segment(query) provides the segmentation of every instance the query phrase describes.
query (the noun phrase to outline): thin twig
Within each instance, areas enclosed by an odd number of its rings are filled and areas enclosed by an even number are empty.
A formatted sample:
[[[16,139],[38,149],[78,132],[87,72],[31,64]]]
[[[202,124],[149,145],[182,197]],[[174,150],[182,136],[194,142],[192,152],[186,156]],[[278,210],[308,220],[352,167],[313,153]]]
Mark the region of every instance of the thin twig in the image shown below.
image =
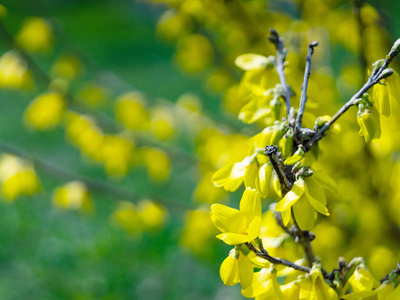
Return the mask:
[[[30,69],[34,71],[34,73],[36,73],[43,85],[48,86],[50,82],[50,78],[48,76],[37,64],[15,41],[13,36],[8,30],[5,26],[3,22],[0,19],[0,35],[7,45],[9,47],[13,49],[18,52],[18,53],[27,64]]]
[[[294,215],[291,216],[294,222],[293,228],[287,229],[281,222],[280,226],[284,228],[294,239],[297,242],[304,248],[305,254],[310,265],[311,265],[316,261],[311,246],[311,241],[315,239],[315,235],[311,232],[307,231],[302,231],[297,224]],[[275,171],[278,177],[281,184],[282,198],[291,190],[291,186],[288,180],[284,171],[277,155],[278,148],[275,146],[266,146],[265,153],[269,157]],[[279,225],[278,218],[277,220]]]
[[[302,119],[304,112],[305,106],[307,99],[307,95],[308,83],[310,75],[311,65],[311,59],[314,52],[314,46],[315,48],[318,44],[319,43],[315,41],[309,44],[308,45],[308,54],[306,58],[306,64],[305,69],[304,78],[302,86],[301,93],[300,103],[297,115],[295,126],[294,135],[296,135],[299,133],[302,126]]]
[[[58,178],[64,181],[77,180],[84,182],[89,189],[94,192],[109,194],[113,200],[124,199],[132,202],[136,202],[143,198],[150,198],[163,204],[185,209],[195,209],[194,205],[184,202],[178,202],[158,197],[157,196],[145,195],[134,193],[127,189],[89,178],[61,168],[50,163],[42,159],[33,156],[25,152],[10,145],[6,144],[0,142],[0,150],[7,153],[10,153],[21,158],[32,162],[35,168],[37,168],[50,175]]]
[[[302,271],[307,273],[311,271],[311,268],[305,266],[299,265],[287,260],[270,256],[267,251],[263,250],[259,250],[254,247],[251,243],[246,243],[245,245],[253,252],[258,256],[263,258],[274,264],[282,265],[293,268],[293,269]]]
[[[396,276],[396,277],[400,276],[400,263],[398,263],[397,268],[393,269],[389,274],[384,277],[379,281],[381,284],[386,281],[390,279],[391,276]]]
[[[282,38],[281,38],[276,30],[272,28],[270,28],[270,32],[271,36],[267,37],[271,42],[275,44],[277,51],[277,57],[276,64],[275,68],[278,74],[282,87],[284,90],[284,100],[286,108],[288,119],[290,120],[289,116],[291,107],[290,100],[291,93],[287,84],[284,69],[284,64],[286,57],[286,50],[284,47],[284,43]]]
[[[278,150],[278,146],[266,146],[265,150],[265,154],[268,156],[277,175],[281,184],[282,196],[283,197],[290,191],[291,187],[289,182],[286,176],[279,159],[277,155]]]
[[[400,50],[399,47],[398,42],[396,42],[382,64],[379,68],[375,68],[365,84],[348,102],[344,104],[334,116],[318,131],[305,146],[305,151],[310,150],[313,145],[322,138],[324,137],[325,133],[335,121],[339,119],[351,106],[357,105],[360,100],[362,95],[366,92],[373,86],[379,82],[382,73],[388,66],[391,62],[398,54]]]

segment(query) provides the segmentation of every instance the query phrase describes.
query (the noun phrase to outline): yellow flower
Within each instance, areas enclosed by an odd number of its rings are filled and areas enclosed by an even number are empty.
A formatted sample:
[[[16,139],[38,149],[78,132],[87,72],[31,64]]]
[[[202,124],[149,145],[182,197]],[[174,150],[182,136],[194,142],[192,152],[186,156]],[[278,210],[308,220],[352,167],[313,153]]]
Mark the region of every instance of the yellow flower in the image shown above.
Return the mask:
[[[64,97],[60,94],[52,92],[47,92],[40,95],[32,101],[26,110],[24,114],[24,118],[28,125],[35,129],[40,130],[45,130],[53,128],[60,122],[64,114],[66,105],[66,101]]]
[[[287,165],[293,165],[295,164],[304,158],[305,154],[304,150],[300,147],[299,147],[295,153],[284,161],[284,164]]]
[[[384,282],[378,289],[377,287],[378,292],[377,294],[379,300],[385,300],[396,299],[400,299],[400,283],[395,289],[392,283]]]
[[[251,285],[246,289],[242,289],[242,295],[248,298],[263,299],[284,299],[284,296],[279,285],[277,278],[277,272],[274,267],[268,268],[270,269],[264,268],[258,272],[254,273]]]
[[[7,87],[17,89],[31,89],[34,85],[33,76],[29,70],[27,64],[16,51],[12,50],[3,54],[0,58],[0,87]]]
[[[240,204],[240,210],[234,209],[221,204],[213,204],[211,207],[210,217],[214,224],[222,233],[216,236],[229,245],[235,245],[253,241],[259,235],[261,220],[261,200],[259,194],[255,189],[247,188],[244,192]]]
[[[53,36],[52,29],[48,21],[44,19],[36,17],[30,17],[25,20],[23,26],[16,36],[16,41],[20,47],[29,52],[48,52],[52,48],[53,40]]]
[[[304,299],[327,300],[335,300],[340,298],[335,291],[327,284],[325,282],[322,274],[320,268],[314,267],[311,271],[307,279],[299,282],[301,289],[300,293]]]
[[[259,168],[258,176],[256,179],[256,184],[257,190],[260,194],[261,196],[266,197],[270,194],[271,178],[272,178],[273,168],[271,163],[269,162],[268,162],[264,164]]]
[[[14,201],[17,197],[26,195],[30,196],[36,194],[41,188],[41,184],[31,163],[31,162],[26,161],[12,155],[3,154],[0,159],[0,173],[1,191],[1,195],[5,200],[10,201]]]
[[[368,109],[364,109],[363,111],[359,111],[357,115],[357,121],[360,127],[359,135],[364,137],[366,143],[370,142],[373,139],[379,138],[381,134],[380,124],[380,120],[379,115],[376,109],[372,108],[370,110]]]
[[[272,94],[266,94],[264,95],[254,95],[250,101],[245,105],[242,108],[239,112],[239,119],[245,123],[251,124],[263,118],[269,117],[271,113],[271,109],[269,106],[269,104],[272,99]]]
[[[271,62],[271,58],[268,58],[264,56],[256,54],[248,53],[249,54],[244,54],[237,57],[235,61],[235,64],[240,68],[246,71],[254,69],[266,68]]]
[[[352,292],[351,294],[343,295],[342,296],[343,299],[351,300],[352,299],[362,299],[367,298],[376,294],[385,287],[383,286],[379,287],[379,283],[377,281],[365,267],[362,263],[356,269],[352,275],[343,289],[344,293],[349,289],[349,285],[350,285]],[[395,299],[394,297],[390,299]]]
[[[240,162],[229,164],[225,166],[220,169],[213,175],[211,179],[214,183],[215,186],[220,187],[224,187],[225,190],[230,191],[234,191],[238,189],[243,182],[247,167],[252,163],[253,159],[252,157],[247,157]]]
[[[240,250],[232,249],[229,254],[229,256],[225,259],[221,265],[220,270],[220,276],[225,285],[232,286],[240,282],[243,290],[250,286],[253,278],[253,267],[251,262],[247,256]]]
[[[400,83],[399,76],[396,72],[394,74],[382,80],[382,84],[376,84],[373,88],[373,92],[372,97],[379,113],[387,117],[391,116],[393,104],[400,101]]]
[[[73,181],[56,188],[53,193],[53,201],[54,205],[60,209],[65,210],[74,210],[91,211],[93,207],[92,199],[89,191],[84,183],[79,181]]]
[[[313,227],[315,218],[315,211],[325,215],[329,215],[326,205],[326,196],[323,188],[314,177],[307,177],[304,179],[300,177],[300,178],[296,180],[292,188],[276,206],[274,210],[282,212],[283,221],[286,226],[289,222],[291,217],[291,208],[293,207],[294,216],[301,230],[308,230]]]

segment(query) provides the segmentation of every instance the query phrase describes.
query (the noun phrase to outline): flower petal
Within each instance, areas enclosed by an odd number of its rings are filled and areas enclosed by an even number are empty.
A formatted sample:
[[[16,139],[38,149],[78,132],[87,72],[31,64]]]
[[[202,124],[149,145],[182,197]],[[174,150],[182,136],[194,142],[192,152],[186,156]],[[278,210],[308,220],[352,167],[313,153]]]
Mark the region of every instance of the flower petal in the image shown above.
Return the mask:
[[[303,179],[298,179],[294,184],[292,188],[279,203],[278,202],[275,208],[276,211],[284,211],[288,209],[295,204],[298,199],[302,196],[305,191],[305,184]]]
[[[244,177],[244,183],[246,188],[250,188],[255,189],[256,187],[256,179],[258,176],[259,168],[256,163],[250,163],[246,168],[245,174]]]
[[[265,68],[268,62],[268,58],[258,54],[249,53],[238,56],[235,61],[235,65],[242,69],[246,71],[250,70],[255,69]]]
[[[256,190],[247,187],[243,194],[242,198],[240,202],[240,211],[249,221],[253,219],[254,217],[258,217],[261,218],[261,214],[262,210],[261,205],[261,200],[260,196]]]
[[[254,273],[252,282],[250,286],[246,289],[242,289],[242,295],[248,298],[252,298],[262,294],[266,293],[272,289],[272,281],[271,277],[272,275],[269,269],[264,268],[264,269],[259,270],[261,271],[259,272]]]
[[[253,279],[253,273],[254,273],[252,264],[248,257],[244,254],[240,253],[238,260],[238,264],[239,280],[243,289],[245,289],[250,286],[251,283]]]
[[[220,239],[229,245],[235,245],[242,244],[248,242],[249,242],[249,237],[248,235],[233,233],[224,233],[217,235],[217,238]]]
[[[232,286],[239,282],[238,271],[238,260],[233,257],[229,255],[222,263],[220,267],[220,276],[225,285],[230,286]]]
[[[322,186],[316,179],[312,176],[306,178],[305,181],[307,185],[306,193],[307,197],[309,195],[318,200],[320,203],[325,204],[326,204],[326,198],[324,190]]]
[[[261,222],[261,218],[259,217],[255,217],[249,225],[248,230],[248,240],[251,241],[258,237],[260,232]]]
[[[211,206],[211,210],[210,215],[211,219],[216,227],[222,232],[237,232],[242,225],[244,220],[242,215],[239,210],[217,203],[212,205]]]
[[[373,92],[372,97],[379,113],[387,117],[391,116],[391,105],[389,95],[389,90],[387,86],[382,85],[378,83],[373,88]]]
[[[398,103],[400,100],[400,81],[398,73],[396,73],[396,72],[386,79],[387,86],[389,89],[389,100],[391,103],[392,104],[396,102]]]
[[[330,215],[326,206],[319,201],[314,198],[310,195],[307,195],[307,198],[309,202],[313,207],[315,210],[324,215],[328,216]]]
[[[303,196],[293,205],[293,209],[296,221],[299,226],[301,230],[309,230],[313,227],[315,218],[315,211],[305,196]]]
[[[338,189],[338,187],[335,181],[329,176],[321,171],[316,171],[314,170],[313,176],[325,189],[333,193],[336,193]]]
[[[286,227],[287,226],[291,218],[291,210],[287,210],[280,212],[282,213],[282,217],[283,223]]]

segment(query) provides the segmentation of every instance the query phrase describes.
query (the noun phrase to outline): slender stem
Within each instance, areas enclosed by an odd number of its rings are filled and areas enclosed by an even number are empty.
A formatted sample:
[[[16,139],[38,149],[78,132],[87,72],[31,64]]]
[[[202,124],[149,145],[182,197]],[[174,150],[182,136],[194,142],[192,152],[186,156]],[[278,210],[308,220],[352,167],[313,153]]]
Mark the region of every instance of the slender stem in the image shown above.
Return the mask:
[[[277,155],[278,150],[278,146],[266,146],[265,150],[265,154],[268,156],[277,175],[281,184],[282,197],[287,194],[290,190],[291,186],[286,176],[279,159]]]
[[[251,243],[246,243],[245,245],[253,252],[258,256],[263,258],[274,264],[282,265],[293,268],[293,269],[302,271],[307,273],[310,272],[311,268],[305,266],[299,265],[287,260],[270,256],[267,251],[264,250],[266,249],[261,250],[257,250]]]
[[[271,36],[269,36],[269,40],[273,43],[275,44],[277,51],[277,58],[276,65],[275,67],[281,82],[282,87],[284,90],[284,100],[286,108],[288,119],[290,119],[289,117],[291,105],[290,102],[290,98],[291,94],[288,86],[286,80],[286,78],[284,70],[284,64],[286,57],[286,51],[284,47],[284,43],[283,40],[275,29],[271,28],[270,30]]]
[[[308,261],[311,266],[315,261],[315,257],[312,250],[311,245],[311,241],[315,238],[314,234],[308,231],[302,231],[297,224],[294,215],[292,215],[292,220],[293,218],[295,224],[293,228],[289,230],[280,222],[277,220],[279,225],[286,229],[285,231],[289,232],[296,242],[300,243],[304,250]],[[277,155],[278,148],[275,146],[266,146],[265,153],[269,157],[275,171],[278,177],[281,184],[282,198],[291,190],[291,186],[287,178],[280,162]]]
[[[386,281],[390,279],[391,276],[395,276],[396,279],[399,275],[400,277],[400,263],[398,263],[397,268],[393,269],[389,274],[384,277],[379,281],[381,284]]]
[[[19,54],[27,64],[29,68],[33,70],[36,73],[43,85],[48,86],[50,82],[50,79],[46,73],[40,68],[38,66],[34,60],[16,43],[15,42],[13,35],[10,33],[1,20],[0,21],[0,35],[3,40],[6,44],[9,47],[17,51]]]
[[[162,198],[156,196],[136,194],[124,188],[109,184],[109,183],[92,179],[61,168],[50,163],[45,160],[35,157],[25,152],[10,145],[0,142],[0,151],[10,153],[33,163],[34,167],[41,170],[46,173],[63,181],[76,180],[84,182],[88,188],[94,192],[103,193],[110,195],[114,199],[116,200],[121,198],[132,202],[136,202],[142,198],[150,198],[163,204],[185,209],[194,209],[194,206],[185,202],[178,202]]]
[[[299,109],[297,115],[295,126],[295,136],[299,132],[302,125],[302,119],[304,112],[305,106],[307,99],[307,95],[308,83],[310,75],[311,65],[311,59],[314,52],[314,47],[318,46],[318,42],[313,42],[309,44],[308,45],[308,54],[306,58],[306,64],[305,69],[304,78],[301,91],[301,95]]]
[[[352,106],[357,104],[362,95],[366,92],[373,86],[379,82],[381,74],[388,66],[391,62],[397,55],[399,52],[399,47],[395,44],[387,56],[382,64],[379,68],[375,68],[365,84],[348,102],[344,104],[334,116],[314,135],[305,147],[305,151],[307,151],[319,140],[324,137],[325,133],[335,121],[336,121]]]

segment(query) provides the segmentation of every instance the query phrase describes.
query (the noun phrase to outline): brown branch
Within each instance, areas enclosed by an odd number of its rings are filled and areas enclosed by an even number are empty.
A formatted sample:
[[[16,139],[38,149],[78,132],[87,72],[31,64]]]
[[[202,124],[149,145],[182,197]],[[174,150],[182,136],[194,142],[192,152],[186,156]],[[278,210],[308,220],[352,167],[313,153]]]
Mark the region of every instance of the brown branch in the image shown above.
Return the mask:
[[[245,244],[248,248],[250,250],[256,254],[258,256],[263,258],[267,260],[273,264],[282,265],[293,268],[293,269],[302,271],[307,273],[310,272],[311,268],[305,266],[299,265],[287,260],[270,256],[266,250],[265,249],[261,250],[256,249],[251,243],[245,243]]]
[[[278,148],[279,147],[271,145],[273,146],[266,146],[265,150],[265,154],[268,156],[277,175],[281,184],[282,197],[287,194],[290,190],[291,186],[282,167],[282,165],[279,159],[277,154],[278,152]]]
[[[390,279],[393,276],[395,276],[396,279],[399,275],[400,277],[400,263],[398,263],[397,268],[393,269],[389,274],[384,277],[379,281],[381,284],[386,281]]]
[[[275,46],[277,50],[277,58],[275,68],[277,72],[281,82],[281,84],[284,90],[284,94],[283,96],[289,121],[290,121],[291,118],[289,118],[291,105],[290,103],[290,99],[291,93],[287,84],[286,78],[284,70],[284,64],[286,57],[286,50],[284,47],[284,43],[282,38],[281,38],[276,30],[272,28],[270,28],[270,34],[271,34],[268,38]]]
[[[310,44],[308,44],[308,54],[306,58],[306,64],[303,83],[301,92],[300,103],[298,111],[294,130],[294,134],[296,137],[298,133],[299,133],[302,126],[302,119],[305,108],[305,106],[307,99],[307,95],[308,83],[310,75],[311,67],[311,59],[314,52],[314,47],[318,46],[318,42],[313,42]]]
[[[92,179],[61,168],[50,163],[45,160],[35,157],[10,145],[6,144],[0,142],[0,150],[7,153],[10,153],[23,159],[30,161],[34,166],[34,167],[39,169],[51,176],[59,179],[63,181],[76,180],[82,181],[90,190],[97,193],[110,195],[113,200],[124,199],[135,203],[142,198],[150,198],[165,205],[185,209],[195,209],[195,205],[184,202],[178,202],[153,195],[145,195],[134,193],[127,189],[104,182]]]
[[[383,62],[379,67],[375,67],[364,86],[355,94],[353,96],[348,102],[344,104],[334,116],[318,131],[304,147],[306,152],[311,149],[312,146],[322,138],[325,136],[325,133],[335,121],[336,121],[352,106],[357,105],[360,100],[362,95],[366,92],[373,86],[378,83],[384,70],[387,68],[392,61],[398,54],[400,50],[400,39],[395,42],[395,43],[388,54]]]

